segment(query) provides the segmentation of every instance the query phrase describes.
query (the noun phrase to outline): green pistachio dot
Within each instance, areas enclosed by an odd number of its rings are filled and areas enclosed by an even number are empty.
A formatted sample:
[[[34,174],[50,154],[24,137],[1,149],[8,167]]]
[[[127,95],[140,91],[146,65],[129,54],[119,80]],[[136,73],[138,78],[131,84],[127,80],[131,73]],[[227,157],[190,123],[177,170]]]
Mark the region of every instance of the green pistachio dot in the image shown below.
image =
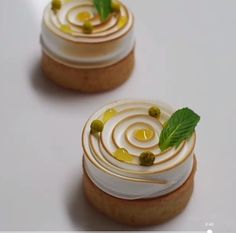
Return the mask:
[[[151,152],[146,151],[148,152],[144,152],[140,155],[139,159],[140,161],[140,165],[143,166],[152,166],[154,163],[155,159],[155,155]]]
[[[149,114],[151,117],[158,118],[160,116],[161,112],[161,111],[158,107],[154,106],[155,107],[151,107],[149,110]]]
[[[98,120],[94,120],[91,124],[91,128],[90,126],[91,130],[91,134],[95,134],[100,133],[103,131],[104,125],[102,121]]]
[[[83,32],[86,34],[91,34],[93,31],[93,26],[91,22],[90,21],[86,21],[85,23],[84,21],[83,28]]]
[[[52,10],[55,12],[61,9],[62,4],[61,0],[52,0]]]
[[[111,7],[113,12],[120,12],[120,3],[116,1],[112,1],[112,3]]]

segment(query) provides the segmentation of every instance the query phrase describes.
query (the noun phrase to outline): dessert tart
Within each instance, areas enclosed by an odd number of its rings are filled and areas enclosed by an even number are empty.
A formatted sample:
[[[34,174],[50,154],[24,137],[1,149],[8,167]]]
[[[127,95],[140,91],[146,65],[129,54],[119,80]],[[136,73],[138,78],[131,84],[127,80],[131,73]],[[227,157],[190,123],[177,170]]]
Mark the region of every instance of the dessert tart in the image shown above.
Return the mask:
[[[89,202],[102,213],[116,221],[127,225],[142,226],[162,223],[172,218],[181,212],[187,204],[192,194],[194,183],[194,177],[196,169],[196,159],[194,153],[196,138],[195,128],[200,118],[198,115],[188,108],[184,108],[175,112],[172,108],[163,103],[127,100],[123,101],[118,101],[102,108],[93,115],[87,122],[83,130],[82,141],[84,154],[83,158],[84,176],[83,175],[85,193]]]
[[[100,92],[109,90],[117,87],[126,81],[130,76],[134,67],[134,50],[135,42],[133,33],[134,29],[134,17],[128,8],[123,4],[116,0],[53,0],[45,9],[43,17],[41,39],[42,51],[42,69],[46,76],[57,84],[63,87],[84,92]]]

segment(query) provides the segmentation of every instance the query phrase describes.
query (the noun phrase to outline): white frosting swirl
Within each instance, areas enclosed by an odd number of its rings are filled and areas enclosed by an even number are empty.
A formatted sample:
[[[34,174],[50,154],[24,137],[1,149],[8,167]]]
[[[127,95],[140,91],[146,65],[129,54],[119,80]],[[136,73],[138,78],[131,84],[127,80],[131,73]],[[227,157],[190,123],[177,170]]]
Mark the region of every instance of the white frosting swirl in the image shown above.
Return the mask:
[[[143,199],[157,197],[168,193],[180,187],[187,179],[191,173],[193,165],[194,149],[196,137],[195,134],[188,140],[181,144],[178,148],[173,148],[161,153],[158,143],[160,134],[164,123],[170,118],[174,111],[165,104],[161,103],[130,101],[126,101],[119,101],[104,107],[94,114],[87,122],[83,132],[82,140],[84,152],[84,166],[87,173],[91,180],[101,189],[105,192],[111,195],[119,198],[132,200],[137,199]],[[99,136],[90,135],[90,125],[96,119],[103,120],[104,114],[108,109],[112,109],[116,111],[115,115],[105,123],[104,130]],[[139,165],[139,155],[145,151],[150,151],[157,155],[153,166],[145,167]],[[139,141],[134,136],[136,131],[144,127],[150,129],[155,133],[147,141]],[[132,158],[128,161],[121,160],[114,155],[116,150],[120,148],[125,148],[129,153]],[[153,118],[148,115],[148,109],[153,106],[158,106],[161,110],[161,117],[158,119]]]
[[[64,0],[61,9],[55,13],[51,8],[51,3],[47,6],[44,12],[42,27],[41,41],[44,51],[48,54],[70,66],[73,66],[81,68],[96,68],[108,66],[118,62],[126,57],[131,52],[134,47],[134,40],[133,29],[134,19],[132,13],[120,2],[120,12],[112,13],[108,19],[104,22],[101,21],[95,8],[92,0]],[[84,13],[85,13],[88,21],[90,21],[94,28],[93,32],[90,34],[83,33],[83,28],[84,20],[77,16]]]

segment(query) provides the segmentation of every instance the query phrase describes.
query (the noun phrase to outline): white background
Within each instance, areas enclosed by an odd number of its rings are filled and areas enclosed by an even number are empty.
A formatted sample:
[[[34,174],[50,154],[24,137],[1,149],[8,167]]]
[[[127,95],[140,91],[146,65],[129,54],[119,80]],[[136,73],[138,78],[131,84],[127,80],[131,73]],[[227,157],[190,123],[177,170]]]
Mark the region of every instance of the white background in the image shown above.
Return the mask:
[[[215,232],[235,232],[236,207],[235,203],[236,191],[235,187],[236,179],[234,170],[236,166],[235,138],[236,122],[236,28],[236,0],[134,0],[126,1],[136,15],[137,59],[136,67],[131,79],[122,87],[111,92],[97,95],[83,95],[58,88],[44,78],[40,70],[40,59],[41,53],[39,40],[42,11],[48,0],[1,0],[0,13],[0,132],[0,230],[128,230],[129,228],[116,224],[97,213],[86,202],[83,195],[81,183],[82,171],[81,167],[82,151],[80,140],[82,128],[88,117],[101,106],[114,100],[126,98],[151,99],[160,99],[176,107],[188,106],[201,115],[201,122],[197,130],[198,140],[196,151],[198,163],[195,191],[190,203],[185,211],[175,219],[163,225],[144,230],[206,230],[210,228]],[[213,227],[205,226],[214,223]]]

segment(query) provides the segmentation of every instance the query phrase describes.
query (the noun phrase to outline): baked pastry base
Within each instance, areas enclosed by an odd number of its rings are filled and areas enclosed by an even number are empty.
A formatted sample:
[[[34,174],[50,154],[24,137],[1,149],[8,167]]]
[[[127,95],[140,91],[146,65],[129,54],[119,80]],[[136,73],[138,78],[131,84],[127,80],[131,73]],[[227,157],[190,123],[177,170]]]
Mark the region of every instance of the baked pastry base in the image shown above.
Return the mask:
[[[60,61],[53,58],[43,51],[42,58],[42,68],[45,75],[51,80],[60,86],[65,88],[88,93],[104,92],[115,88],[119,86],[129,79],[134,67],[135,62],[134,49],[128,56],[119,62],[115,64],[106,67],[100,68],[86,69],[76,68],[72,66],[69,66]]]
[[[180,213],[185,208],[189,201],[193,191],[194,183],[194,178],[196,170],[197,164],[195,158],[194,162],[194,166],[191,174],[187,181],[179,188],[173,192],[169,194],[156,198],[151,199],[129,200],[120,199],[112,196],[104,192],[97,187],[93,183],[89,178],[85,171],[83,177],[85,194],[89,202],[98,210],[102,213],[114,220],[118,222],[126,225],[135,226],[141,226],[156,225],[164,222],[174,217]]]

